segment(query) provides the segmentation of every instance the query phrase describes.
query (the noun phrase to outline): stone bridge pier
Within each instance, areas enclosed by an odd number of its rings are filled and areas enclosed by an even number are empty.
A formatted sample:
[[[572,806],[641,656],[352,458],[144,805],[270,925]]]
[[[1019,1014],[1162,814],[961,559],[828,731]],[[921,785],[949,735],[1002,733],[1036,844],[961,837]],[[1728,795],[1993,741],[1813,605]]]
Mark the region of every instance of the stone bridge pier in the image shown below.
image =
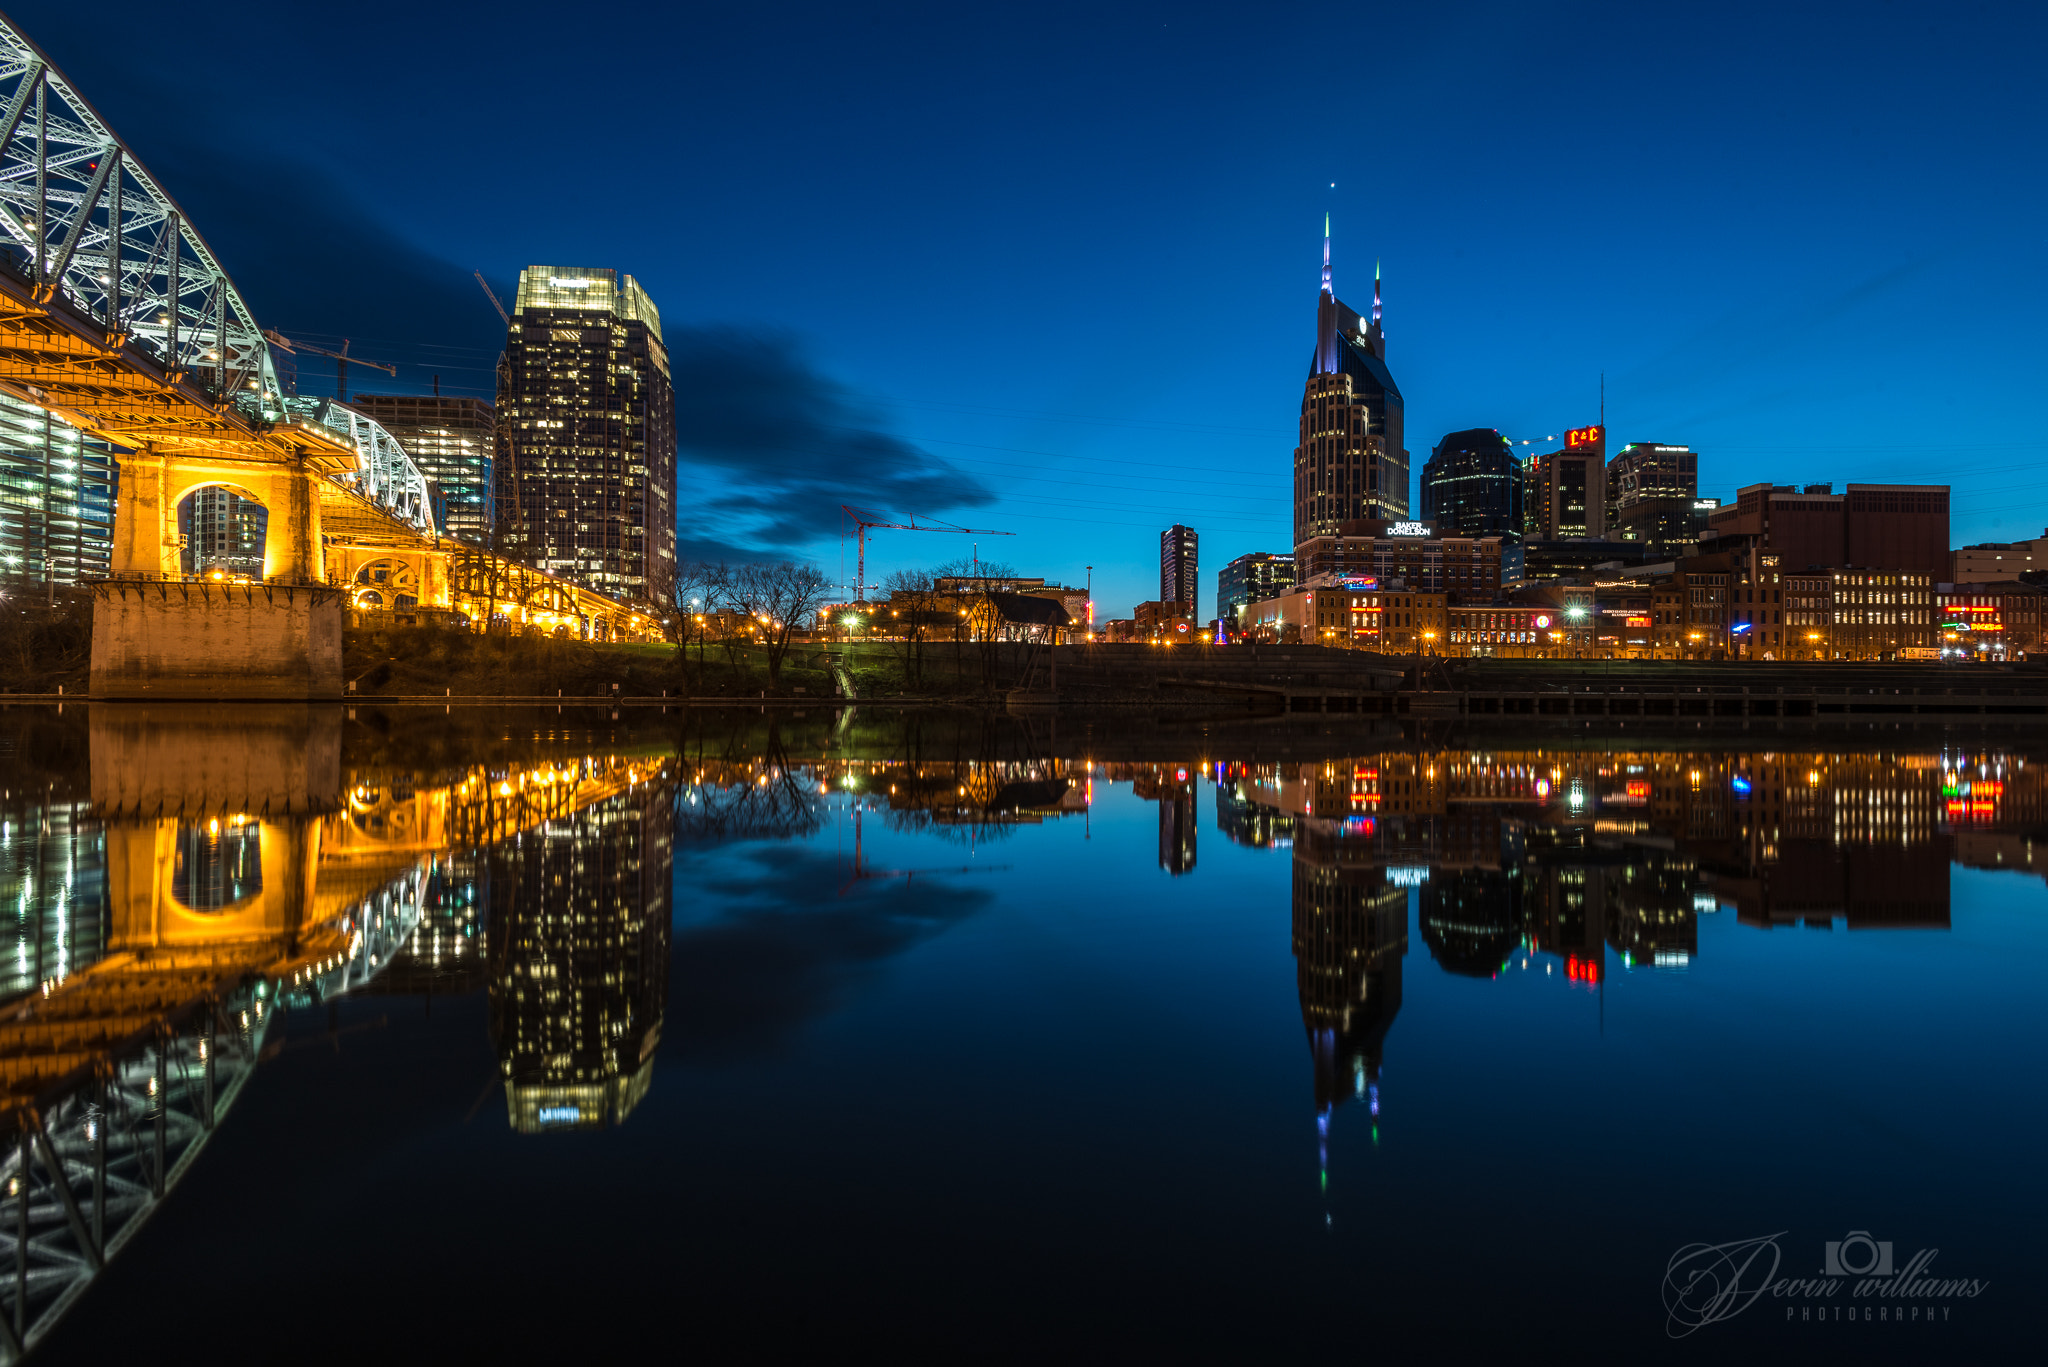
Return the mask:
[[[147,450],[121,458],[111,578],[95,586],[90,694],[97,699],[222,700],[324,700],[342,696],[342,632],[347,592],[327,584],[318,487],[323,476],[304,456],[278,463],[163,455]],[[211,486],[224,487],[262,504],[267,515],[261,583],[188,578],[182,560],[178,505],[190,494]]]

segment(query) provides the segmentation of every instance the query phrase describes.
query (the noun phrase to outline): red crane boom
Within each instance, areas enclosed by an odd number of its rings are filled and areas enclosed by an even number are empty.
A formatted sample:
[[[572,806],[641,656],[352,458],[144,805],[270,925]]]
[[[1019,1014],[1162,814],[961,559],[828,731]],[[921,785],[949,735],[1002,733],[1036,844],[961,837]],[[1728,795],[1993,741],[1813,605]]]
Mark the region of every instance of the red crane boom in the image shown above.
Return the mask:
[[[965,534],[1016,535],[1008,532],[964,527],[929,518],[919,522],[913,514],[906,522],[890,521],[887,514],[842,504],[842,513],[855,525],[857,540],[857,572],[854,602],[864,602],[865,580],[865,536],[868,529],[890,529]]]

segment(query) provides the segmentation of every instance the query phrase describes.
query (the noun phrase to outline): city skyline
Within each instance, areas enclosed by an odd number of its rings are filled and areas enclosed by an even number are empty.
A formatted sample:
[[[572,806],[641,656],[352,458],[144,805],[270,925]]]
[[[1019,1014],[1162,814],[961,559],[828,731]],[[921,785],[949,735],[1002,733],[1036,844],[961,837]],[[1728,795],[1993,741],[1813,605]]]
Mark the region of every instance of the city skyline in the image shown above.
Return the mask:
[[[265,320],[312,337],[373,339],[402,370],[394,389],[490,396],[497,321],[468,272],[480,266],[501,292],[530,259],[642,261],[677,333],[679,375],[757,376],[770,363],[813,381],[791,438],[756,430],[715,441],[728,407],[680,413],[684,466],[723,486],[765,442],[798,440],[806,458],[775,490],[799,515],[773,522],[721,504],[717,542],[811,555],[836,572],[837,527],[811,511],[854,500],[1016,530],[1019,568],[1068,581],[1096,563],[1099,602],[1139,601],[1151,576],[1148,531],[1180,520],[1208,534],[1212,564],[1284,543],[1285,509],[1266,478],[1291,448],[1301,329],[1324,212],[1333,213],[1340,287],[1380,259],[1416,453],[1453,431],[1495,426],[1518,442],[1595,420],[1603,372],[1613,447],[1644,440],[1686,444],[1703,456],[1702,495],[1849,468],[1870,482],[1911,482],[1931,450],[1954,471],[1957,544],[2038,533],[2048,510],[2012,493],[2041,346],[2026,324],[2044,288],[2021,241],[2038,188],[2008,173],[2031,156],[2034,96],[2015,68],[2039,17],[2007,7],[1968,30],[1864,29],[1831,10],[1771,23],[1772,44],[1749,45],[1741,21],[1695,33],[1682,17],[1375,15],[1373,80],[1388,111],[1373,163],[1298,134],[1307,93],[1287,90],[1296,28],[1279,20],[1109,18],[1072,52],[999,56],[989,76],[1023,106],[1114,61],[1128,79],[1040,130],[1008,113],[950,119],[968,92],[947,85],[916,105],[846,90],[834,73],[849,51],[891,70],[982,47],[981,19],[961,18],[893,55],[826,14],[775,50],[799,104],[765,126],[745,115],[752,62],[710,71],[677,100],[694,137],[657,155],[693,185],[691,214],[613,215],[597,202],[545,223],[516,211],[519,177],[497,175],[483,215],[406,191],[441,155],[413,133],[425,118],[494,173],[511,168],[499,129],[540,117],[536,96],[509,89],[510,116],[471,107],[461,80],[517,67],[518,7],[487,24],[463,6],[421,17],[418,51],[387,50],[377,80],[407,94],[405,124],[381,108],[338,109],[320,123],[217,118],[164,96],[166,77],[96,43],[102,13],[43,3],[17,13],[67,68],[108,70],[93,86],[116,126],[148,133],[137,150],[182,192]],[[1472,59],[1627,71],[1649,62],[1696,97],[1637,109],[1636,141],[1616,155],[1601,142],[1610,89],[1596,81],[1531,107],[1510,84],[1452,120],[1401,109]],[[267,30],[222,13],[169,36],[161,65],[316,53],[325,27],[291,14]],[[904,164],[951,155],[969,125],[1003,149],[924,185],[879,175],[856,139],[908,119]],[[1184,315],[1196,281],[1207,343],[1181,352],[1165,385],[1122,362],[1149,319]],[[936,336],[971,290],[1002,316],[1007,364],[996,372]],[[1240,91],[1150,153],[1159,93],[1193,79]],[[664,45],[664,20],[639,17],[634,71],[656,74],[664,46],[709,51],[747,38],[756,21],[728,15],[709,42]],[[1044,208],[1050,166],[1075,155],[1085,122],[1100,145],[1083,149],[1080,193]],[[235,223],[252,157],[285,168],[273,202]],[[1927,96],[1904,109],[1863,74],[1904,66]],[[1912,348],[1922,383],[1891,393],[1880,377],[1901,346]],[[577,144],[591,176],[624,174],[627,157]],[[828,99],[843,133],[800,151]],[[305,232],[315,232],[331,270],[306,272]],[[1687,165],[1712,178],[1705,198],[1671,177]],[[845,455],[867,450],[872,478],[844,479]],[[790,201],[835,205],[830,231]],[[1208,119],[1243,126],[1220,155]],[[886,565],[914,563],[918,548],[881,546]],[[309,228],[294,213],[317,205],[333,227]],[[333,378],[309,361],[308,393]]]

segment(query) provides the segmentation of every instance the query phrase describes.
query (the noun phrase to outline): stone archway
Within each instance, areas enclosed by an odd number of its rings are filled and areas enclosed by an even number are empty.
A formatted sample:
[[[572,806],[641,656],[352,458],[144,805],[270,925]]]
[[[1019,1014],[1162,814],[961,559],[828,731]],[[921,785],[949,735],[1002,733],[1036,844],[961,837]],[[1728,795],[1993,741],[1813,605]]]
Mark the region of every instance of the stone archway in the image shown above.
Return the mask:
[[[251,582],[264,579],[269,513],[261,498],[243,486],[225,482],[211,482],[192,486],[179,500],[175,510],[178,568],[183,577],[210,581]]]
[[[412,557],[383,556],[358,566],[350,580],[351,606],[357,608],[408,608],[417,606],[422,600],[421,577]]]

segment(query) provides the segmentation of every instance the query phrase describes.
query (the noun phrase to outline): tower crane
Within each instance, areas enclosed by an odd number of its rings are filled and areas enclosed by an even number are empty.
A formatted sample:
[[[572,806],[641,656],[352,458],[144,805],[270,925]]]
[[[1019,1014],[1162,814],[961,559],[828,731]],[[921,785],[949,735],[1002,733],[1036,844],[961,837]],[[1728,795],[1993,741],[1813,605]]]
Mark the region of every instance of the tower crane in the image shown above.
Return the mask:
[[[398,372],[395,365],[349,355],[349,339],[343,338],[342,349],[338,352],[304,343],[294,343],[276,331],[265,329],[262,334],[267,341],[289,353],[307,352],[336,360],[336,399],[347,403],[347,371],[351,363],[386,372],[395,378]]]
[[[519,476],[515,443],[511,441],[509,423],[502,431],[505,437],[505,448],[511,479],[508,481],[513,495],[515,519],[523,537],[526,526],[523,511],[522,485]],[[509,331],[509,317],[500,300],[484,278],[479,269],[472,274]],[[498,363],[499,403],[505,403],[508,371],[506,352],[501,351]]]
[[[857,572],[854,602],[864,602],[865,580],[865,536],[869,529],[888,529],[963,534],[1016,535],[1008,532],[964,527],[929,518],[920,523],[914,515],[902,522],[888,520],[887,515],[871,510],[842,505],[842,513],[855,525],[857,538]]]
[[[482,275],[480,270],[472,272],[477,281],[505,324],[509,327],[509,317],[495,293]]]

